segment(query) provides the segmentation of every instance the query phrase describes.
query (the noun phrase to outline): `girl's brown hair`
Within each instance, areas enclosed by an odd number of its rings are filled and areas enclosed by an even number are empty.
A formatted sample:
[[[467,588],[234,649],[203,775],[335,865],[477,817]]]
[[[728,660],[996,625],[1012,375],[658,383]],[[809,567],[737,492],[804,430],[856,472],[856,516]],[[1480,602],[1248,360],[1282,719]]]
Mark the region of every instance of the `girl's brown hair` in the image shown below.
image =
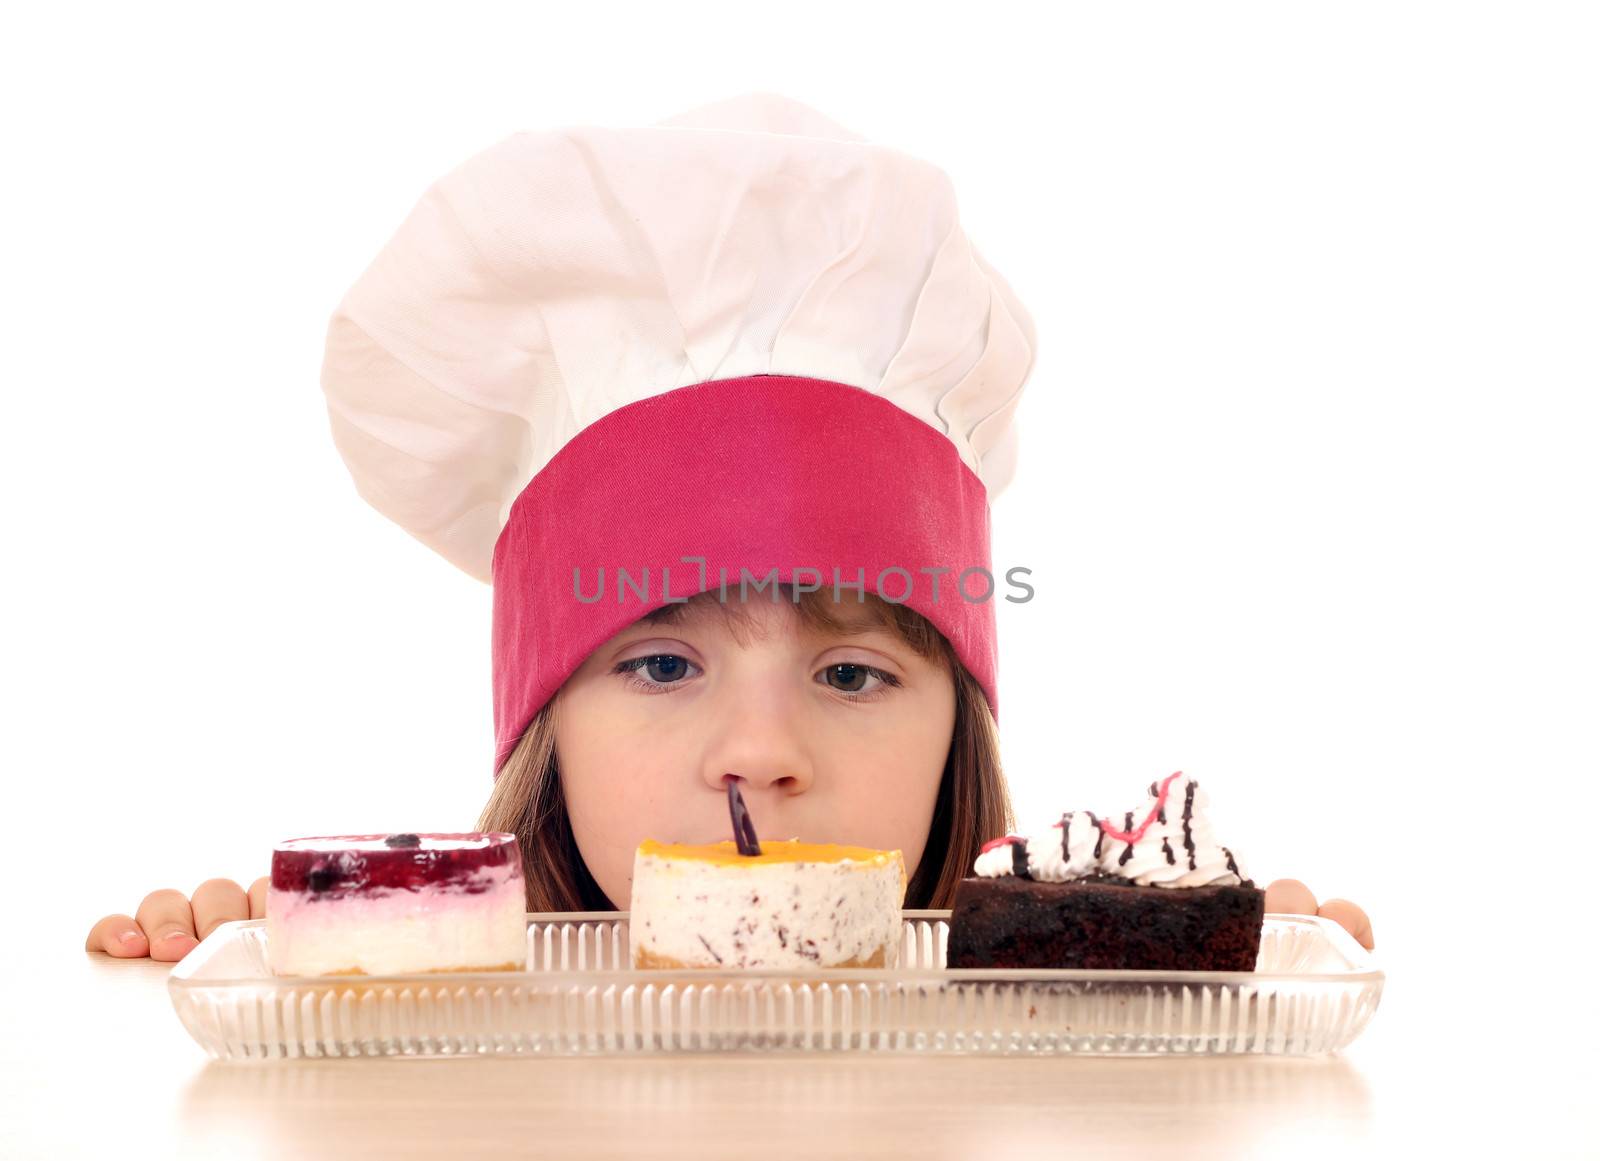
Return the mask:
[[[865,603],[919,655],[940,664],[954,677],[956,703],[954,730],[921,863],[911,874],[904,906],[909,909],[949,908],[957,882],[969,873],[983,841],[1012,831],[1013,817],[999,756],[996,727],[982,688],[959,661],[946,638],[921,613],[867,593]],[[535,912],[604,911],[615,909],[590,874],[577,847],[566,808],[555,748],[555,724],[561,708],[559,692],[535,717],[499,771],[492,794],[477,824],[479,830],[515,833],[524,863],[528,910]],[[837,632],[844,627],[832,611],[835,589],[805,590],[796,595],[788,584],[776,591],[791,602],[807,628]],[[742,639],[752,619],[738,604],[720,603],[734,633]],[[685,606],[677,603],[646,617],[665,621]],[[705,592],[692,600],[715,599],[715,593]]]

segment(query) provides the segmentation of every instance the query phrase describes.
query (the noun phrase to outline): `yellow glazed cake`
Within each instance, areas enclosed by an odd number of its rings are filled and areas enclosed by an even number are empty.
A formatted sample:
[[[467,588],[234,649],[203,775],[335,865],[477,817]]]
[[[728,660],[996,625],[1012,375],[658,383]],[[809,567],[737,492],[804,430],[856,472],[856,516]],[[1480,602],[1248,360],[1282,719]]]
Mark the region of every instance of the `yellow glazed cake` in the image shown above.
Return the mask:
[[[902,852],[793,841],[762,841],[758,854],[744,854],[735,841],[704,845],[668,844],[647,840],[637,848],[631,892],[630,943],[635,968],[807,969],[896,967],[902,930],[901,910],[907,882]]]

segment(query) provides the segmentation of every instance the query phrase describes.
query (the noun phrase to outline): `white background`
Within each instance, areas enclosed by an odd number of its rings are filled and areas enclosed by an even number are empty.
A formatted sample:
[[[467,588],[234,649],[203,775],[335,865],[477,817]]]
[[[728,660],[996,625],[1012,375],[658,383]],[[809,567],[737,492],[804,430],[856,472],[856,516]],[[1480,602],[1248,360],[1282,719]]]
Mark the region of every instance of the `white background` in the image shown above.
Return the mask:
[[[13,21],[0,74],[8,120],[4,198],[5,818],[38,878],[9,922],[66,944],[153,888],[265,873],[271,844],[291,834],[470,826],[490,787],[489,593],[365,506],[334,450],[317,381],[326,321],[339,298],[435,177],[511,132],[577,123],[640,124],[750,89],[782,93],[950,172],[968,233],[1034,313],[1041,349],[1023,404],[1020,474],[995,506],[995,565],[1033,568],[1037,600],[1000,607],[1002,748],[1024,826],[1068,808],[1126,809],[1153,778],[1181,768],[1209,785],[1219,832],[1260,880],[1289,875],[1367,906],[1390,965],[1462,966],[1468,946],[1549,959],[1570,928],[1544,924],[1569,897],[1586,910],[1596,766],[1596,389],[1600,382],[1596,36],[1584,9],[1540,5],[806,6],[766,15],[755,5],[644,8],[332,6],[316,9],[109,8]]]

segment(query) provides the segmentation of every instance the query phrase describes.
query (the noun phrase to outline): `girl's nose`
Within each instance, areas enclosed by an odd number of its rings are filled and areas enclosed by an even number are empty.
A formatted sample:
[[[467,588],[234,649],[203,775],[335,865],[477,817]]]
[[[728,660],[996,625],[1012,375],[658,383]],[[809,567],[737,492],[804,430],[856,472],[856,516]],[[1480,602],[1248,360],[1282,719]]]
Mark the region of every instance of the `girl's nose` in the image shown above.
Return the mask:
[[[802,794],[812,786],[815,773],[812,751],[817,724],[807,710],[809,688],[797,682],[792,658],[775,644],[740,652],[736,666],[725,667],[722,680],[711,685],[698,703],[703,709],[702,781],[722,795],[726,795],[725,775],[731,774],[741,779],[741,792],[751,801],[758,824],[766,812],[755,801]]]
[[[809,789],[814,781],[814,769],[810,755],[799,733],[780,722],[768,718],[728,723],[727,732],[707,746],[703,758],[703,780],[720,793],[726,793],[726,777],[731,774],[741,780],[741,792],[750,795],[763,795],[769,791],[784,795],[800,794]]]
[[[742,794],[751,795],[773,788],[778,794],[791,795],[802,793],[811,785],[812,779],[809,773],[787,773],[753,768],[747,765],[729,767],[715,771],[708,767],[707,782],[721,792],[726,793],[726,783],[732,777],[739,781]],[[747,773],[753,769],[755,773]]]

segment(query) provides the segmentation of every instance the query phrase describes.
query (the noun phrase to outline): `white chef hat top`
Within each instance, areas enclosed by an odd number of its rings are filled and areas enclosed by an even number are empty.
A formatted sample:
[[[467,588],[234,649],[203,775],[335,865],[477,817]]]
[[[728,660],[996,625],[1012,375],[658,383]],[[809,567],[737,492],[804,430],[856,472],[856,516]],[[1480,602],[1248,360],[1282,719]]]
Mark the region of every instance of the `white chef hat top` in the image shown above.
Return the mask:
[[[880,395],[945,435],[993,498],[1012,478],[1016,451],[1012,414],[1032,365],[1036,339],[1030,314],[967,240],[947,174],[925,161],[863,139],[798,101],[758,92],[721,101],[639,128],[578,127],[515,134],[473,156],[433,184],[337,307],[330,322],[322,378],[335,440],[362,495],[377,509],[470,574],[488,582],[495,543],[523,487],[581,430],[619,408],[687,385],[751,375],[797,375],[837,381]]]

